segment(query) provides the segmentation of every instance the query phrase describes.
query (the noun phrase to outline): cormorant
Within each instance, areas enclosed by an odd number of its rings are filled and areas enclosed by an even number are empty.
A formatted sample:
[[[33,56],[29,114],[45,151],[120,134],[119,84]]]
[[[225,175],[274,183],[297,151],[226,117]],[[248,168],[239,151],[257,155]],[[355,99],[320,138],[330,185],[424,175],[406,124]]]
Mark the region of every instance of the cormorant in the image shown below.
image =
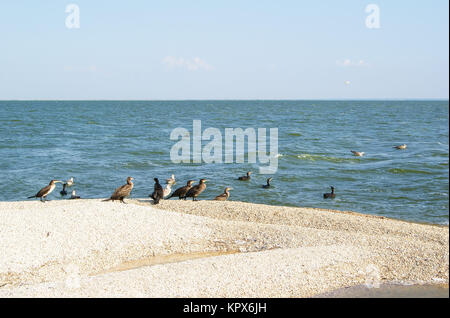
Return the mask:
[[[323,196],[324,199],[332,198],[333,200],[335,197],[335,189],[332,185],[330,188],[331,188],[331,193],[324,193]]]
[[[180,200],[181,199],[183,198],[186,199],[186,197],[185,197],[187,193],[192,187],[192,186],[195,181],[193,180],[189,180],[187,183],[187,185],[179,188],[175,190],[172,194],[168,199],[173,198],[171,197],[176,197],[178,196]]]
[[[224,191],[225,192],[215,198],[214,200],[221,201],[226,201],[229,197],[230,195],[229,190],[232,190],[232,188],[228,187],[226,187]]]
[[[163,190],[163,198],[165,198],[170,195],[171,191],[172,191],[171,186],[172,188],[172,182],[169,182]],[[169,178],[168,180],[170,180]]]
[[[149,196],[154,200],[154,204],[159,204],[160,200],[163,199],[164,195],[164,191],[162,187],[159,182],[159,180],[158,178],[154,178],[155,183],[154,188],[154,192]]]
[[[262,186],[264,188],[270,188],[271,186],[270,181],[271,183],[272,177],[271,177],[267,179],[267,184]]]
[[[206,184],[204,183],[208,180],[204,179],[201,179],[199,184],[195,186],[194,186],[190,189],[188,191],[184,197],[185,198],[192,197],[193,199],[193,201],[197,201],[196,199],[206,188]]]
[[[120,202],[125,203],[124,198],[128,197],[130,194],[132,190],[134,185],[132,181],[135,178],[131,177],[127,177],[127,184],[124,185],[116,189],[109,199],[104,200],[105,202],[107,201],[111,201],[120,200]]]
[[[253,173],[249,171],[250,172],[247,172],[246,176],[242,176],[237,179],[241,181],[246,181],[250,180],[251,177],[249,176]]]
[[[55,188],[56,187],[56,183],[62,183],[62,181],[55,180],[51,180],[49,184],[50,185],[48,185],[40,190],[36,195],[28,197],[28,199],[35,198],[40,198],[40,201],[43,202],[47,201],[46,198]]]

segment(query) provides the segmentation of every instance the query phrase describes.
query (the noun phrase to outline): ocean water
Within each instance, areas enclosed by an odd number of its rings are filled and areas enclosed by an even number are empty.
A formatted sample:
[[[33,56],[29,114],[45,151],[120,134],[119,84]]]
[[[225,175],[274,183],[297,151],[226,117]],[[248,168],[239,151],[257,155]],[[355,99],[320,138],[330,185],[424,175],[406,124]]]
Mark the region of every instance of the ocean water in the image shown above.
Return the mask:
[[[414,221],[448,225],[449,215],[449,101],[0,101],[0,201],[20,201],[35,193],[51,179],[65,180],[74,176],[76,192],[84,198],[108,197],[116,187],[124,184],[127,175],[136,178],[132,197],[147,197],[153,188],[153,176],[164,180],[174,173],[178,181],[176,187],[183,185],[189,179],[208,178],[208,188],[199,199],[210,199],[221,193],[226,185],[233,187],[230,200],[270,204],[348,210]],[[273,189],[261,189],[268,176],[258,174],[259,163],[176,164],[170,161],[170,149],[177,142],[170,139],[170,132],[177,127],[183,127],[192,132],[193,120],[202,120],[202,128],[217,127],[224,134],[224,128],[278,128],[279,140],[278,172],[273,175]],[[322,194],[329,191],[329,186],[336,187],[336,200],[323,200]],[[235,179],[249,170],[254,172],[250,182],[239,182]],[[409,148],[402,152],[391,147],[405,142]],[[353,156],[349,150],[365,151],[366,155],[362,158]],[[48,199],[61,199],[60,186]]]

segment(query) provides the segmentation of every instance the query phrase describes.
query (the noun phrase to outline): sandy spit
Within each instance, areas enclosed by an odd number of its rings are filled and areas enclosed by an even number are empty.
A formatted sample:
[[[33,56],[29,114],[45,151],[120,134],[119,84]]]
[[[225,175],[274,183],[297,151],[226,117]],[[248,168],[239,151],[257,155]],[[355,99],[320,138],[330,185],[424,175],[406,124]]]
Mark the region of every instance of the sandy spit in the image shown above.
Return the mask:
[[[190,201],[163,201],[159,206],[152,206],[149,200],[134,199],[125,204],[92,200],[62,200],[45,203],[35,202],[0,202],[0,297],[310,297],[346,287],[364,284],[372,286],[387,282],[401,282],[421,284],[448,284],[449,262],[449,227],[411,223],[349,212],[261,205],[240,202]]]

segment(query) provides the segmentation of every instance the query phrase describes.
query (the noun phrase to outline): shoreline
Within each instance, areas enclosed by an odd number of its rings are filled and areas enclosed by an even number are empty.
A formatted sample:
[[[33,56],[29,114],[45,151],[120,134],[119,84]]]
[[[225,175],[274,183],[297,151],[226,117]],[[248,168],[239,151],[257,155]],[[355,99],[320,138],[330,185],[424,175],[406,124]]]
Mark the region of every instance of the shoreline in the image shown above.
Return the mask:
[[[312,297],[376,280],[383,284],[390,282],[407,282],[419,284],[448,284],[449,225],[417,223],[348,211],[276,206],[230,201],[164,201],[154,207],[149,199],[129,199],[127,204],[103,202],[99,199],[78,200],[56,200],[45,203],[30,201],[0,202],[0,245],[4,250],[4,256],[0,261],[0,297],[160,297]]]

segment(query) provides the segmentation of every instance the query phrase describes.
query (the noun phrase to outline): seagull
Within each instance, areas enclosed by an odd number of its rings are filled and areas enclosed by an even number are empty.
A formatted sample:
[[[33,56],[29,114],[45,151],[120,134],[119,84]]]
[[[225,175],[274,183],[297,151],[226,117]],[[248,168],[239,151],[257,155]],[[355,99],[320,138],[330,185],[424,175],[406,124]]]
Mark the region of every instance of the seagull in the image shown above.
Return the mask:
[[[172,174],[170,179],[166,179],[166,183],[168,184],[172,184],[172,185],[176,183],[175,177],[174,174]]]
[[[352,152],[354,156],[358,156],[361,157],[365,155],[365,152],[360,152],[351,150],[351,152]]]
[[[72,176],[70,179],[66,181],[63,185],[63,188],[61,192],[60,190],[60,194],[63,196],[67,195],[66,187],[70,187],[69,188],[73,186],[74,182],[74,178]]]
[[[80,199],[81,197],[76,195],[76,191],[74,190],[73,189],[71,196],[70,200],[71,199]]]
[[[405,144],[401,145],[395,146],[393,148],[400,150],[405,150],[407,147],[407,145]]]

